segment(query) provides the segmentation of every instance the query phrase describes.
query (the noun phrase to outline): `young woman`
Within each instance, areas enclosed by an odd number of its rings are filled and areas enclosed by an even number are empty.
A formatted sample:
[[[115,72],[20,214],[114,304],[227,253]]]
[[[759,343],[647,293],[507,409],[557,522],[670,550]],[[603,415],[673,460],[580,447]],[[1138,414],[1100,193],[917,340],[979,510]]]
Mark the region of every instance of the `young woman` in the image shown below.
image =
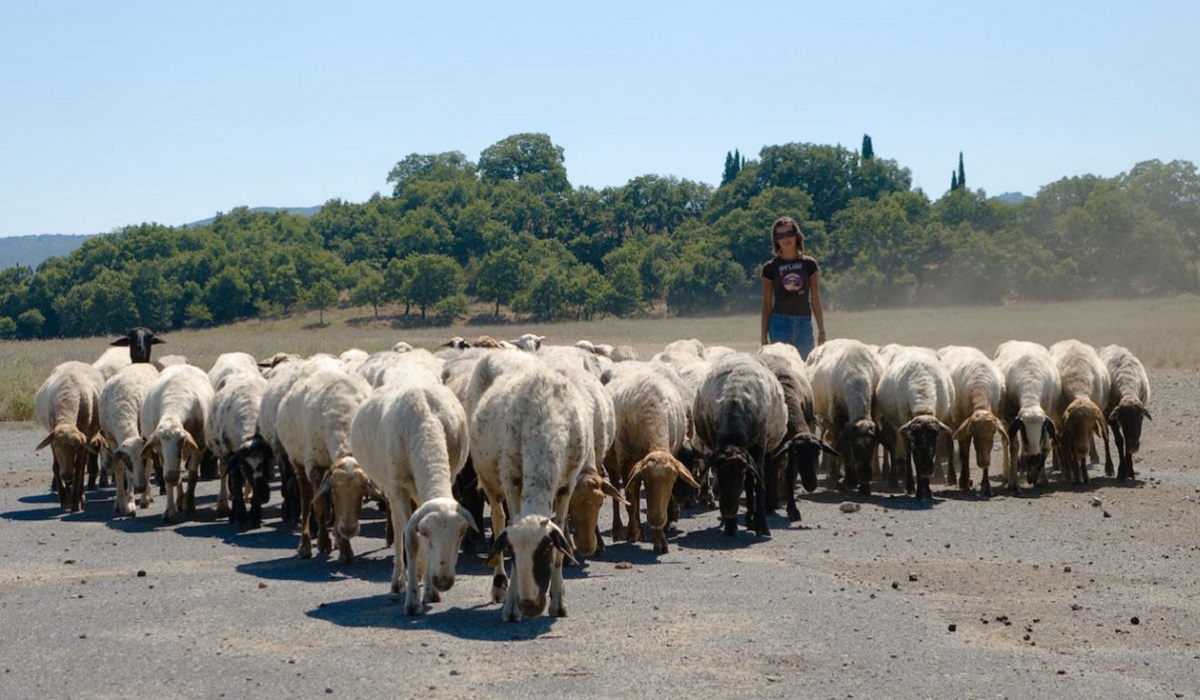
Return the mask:
[[[813,324],[815,319],[817,330],[816,345],[823,344],[826,339],[819,290],[818,265],[815,259],[804,254],[804,240],[797,223],[790,217],[784,216],[776,220],[772,228],[774,257],[762,266],[763,296],[761,319],[761,343],[784,342],[794,345],[805,359],[814,347]]]

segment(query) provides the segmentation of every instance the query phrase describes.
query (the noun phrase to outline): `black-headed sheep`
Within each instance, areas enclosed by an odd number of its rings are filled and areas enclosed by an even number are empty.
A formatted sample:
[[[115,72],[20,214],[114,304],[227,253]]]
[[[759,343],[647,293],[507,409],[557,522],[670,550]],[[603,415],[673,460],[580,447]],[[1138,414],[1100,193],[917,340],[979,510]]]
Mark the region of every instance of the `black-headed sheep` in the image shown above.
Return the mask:
[[[1142,362],[1127,348],[1116,345],[1110,345],[1099,349],[1099,356],[1105,364],[1111,381],[1110,393],[1104,408],[1109,426],[1118,454],[1119,462],[1116,474],[1120,481],[1132,481],[1135,477],[1132,456],[1139,451],[1143,419],[1151,420],[1147,406],[1150,396],[1150,386],[1148,376]],[[1111,459],[1106,464],[1106,473],[1112,475]]]
[[[779,446],[787,429],[787,414],[782,387],[760,357],[743,353],[728,354],[716,362],[705,378],[695,399],[693,414],[698,439],[711,450],[710,460],[717,478],[719,507],[725,535],[736,535],[740,496],[745,492],[747,507],[747,524],[760,536],[770,535],[766,517],[765,464],[767,452]]]

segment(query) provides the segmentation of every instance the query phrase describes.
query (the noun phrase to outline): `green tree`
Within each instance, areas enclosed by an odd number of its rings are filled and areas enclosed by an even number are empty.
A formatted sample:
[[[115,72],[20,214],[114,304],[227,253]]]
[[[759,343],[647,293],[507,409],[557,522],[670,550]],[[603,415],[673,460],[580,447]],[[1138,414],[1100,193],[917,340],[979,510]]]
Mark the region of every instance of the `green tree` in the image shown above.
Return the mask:
[[[513,246],[488,252],[482,259],[476,281],[476,295],[480,300],[495,302],[494,315],[499,316],[501,304],[507,305],[511,304],[516,295],[531,282],[533,269],[519,250]]]
[[[386,181],[394,186],[393,197],[399,197],[407,185],[421,181],[447,181],[463,177],[474,178],[477,170],[475,165],[463,153],[455,151],[436,154],[410,154],[396,164],[389,173]]]
[[[6,340],[10,340],[17,337],[17,324],[11,317],[3,316],[0,319],[0,339]]]
[[[336,305],[338,298],[338,293],[333,284],[326,280],[319,280],[303,295],[308,309],[315,309],[319,311],[319,325],[325,326],[323,314],[326,309]]]
[[[372,265],[361,261],[351,266],[350,273],[353,280],[350,299],[352,303],[358,306],[368,305],[372,307],[375,319],[379,319],[379,308],[386,298],[384,274]]]
[[[874,153],[872,141],[870,136],[865,133],[862,140],[861,157],[863,161],[868,161],[874,158]]]
[[[966,188],[966,183],[965,172],[963,160],[963,153],[960,151],[958,162],[957,183],[959,188]]]
[[[510,136],[486,148],[480,155],[479,168],[482,178],[486,181],[521,181],[537,175],[538,191],[564,192],[570,189],[564,164],[564,150],[553,143],[548,135],[540,133],[523,133]]]
[[[42,330],[45,323],[45,318],[41,311],[35,308],[26,310],[19,315],[16,322],[17,324],[16,332],[19,339],[30,339],[38,337],[42,334]]]
[[[625,263],[614,266],[607,271],[605,276],[608,281],[610,289],[607,297],[603,299],[600,307],[601,311],[620,317],[628,316],[637,312],[642,308],[643,289],[640,276],[636,267],[632,264]]]
[[[420,308],[422,319],[426,318],[428,308],[448,297],[465,293],[465,277],[462,269],[452,257],[438,254],[412,256],[412,264],[413,275],[408,284],[406,300]]]

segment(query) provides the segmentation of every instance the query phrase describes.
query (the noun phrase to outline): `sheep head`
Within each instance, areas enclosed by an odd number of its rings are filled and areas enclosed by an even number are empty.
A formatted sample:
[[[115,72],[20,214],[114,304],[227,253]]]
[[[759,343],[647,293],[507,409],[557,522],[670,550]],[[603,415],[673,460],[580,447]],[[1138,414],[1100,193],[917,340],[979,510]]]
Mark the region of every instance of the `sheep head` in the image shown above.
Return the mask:
[[[1011,440],[1018,440],[1022,455],[1020,465],[1024,468],[1029,485],[1034,485],[1042,480],[1046,463],[1046,457],[1056,444],[1056,432],[1053,422],[1040,410],[1024,410],[1009,426],[1007,433]]]
[[[762,477],[751,455],[745,448],[729,445],[710,456],[711,466],[717,477],[718,500],[721,517],[725,524],[726,534],[736,533],[736,520],[747,473],[755,481],[760,481]],[[731,532],[731,523],[735,524]]]
[[[414,512],[405,527],[404,537],[406,550],[412,558],[409,565],[415,567],[417,552],[423,552],[428,581],[437,592],[444,592],[450,589],[455,581],[455,569],[462,539],[468,529],[478,532],[477,524],[469,512],[452,498],[444,497],[429,500]],[[406,601],[406,611],[410,604],[416,601]]]
[[[318,490],[314,495],[314,502],[329,496],[333,506],[334,530],[337,534],[339,550],[339,562],[346,564],[352,563],[354,555],[349,541],[359,534],[361,507],[369,492],[369,479],[352,456],[343,455],[334,462]]]
[[[627,497],[634,498],[641,487],[645,483],[647,503],[646,519],[654,534],[654,550],[656,554],[667,553],[668,547],[665,531],[668,519],[668,511],[674,485],[677,480],[682,480],[691,487],[698,489],[699,485],[685,466],[667,451],[657,450],[651,452],[633,466],[626,487]]]
[[[568,519],[571,525],[575,546],[580,553],[586,556],[594,554],[598,547],[597,533],[599,516],[605,497],[609,496],[624,505],[629,505],[618,489],[608,480],[593,472],[581,471],[578,477],[569,501]]]
[[[817,471],[820,460],[821,452],[840,458],[840,454],[825,441],[810,433],[800,433],[782,443],[772,457],[772,461],[782,455],[787,454],[789,468],[794,469],[799,476],[803,487],[808,492],[814,491],[818,486]]]
[[[511,553],[513,561],[513,585],[518,593],[517,606],[522,616],[528,618],[537,617],[545,610],[548,591],[555,568],[561,566],[561,556],[574,561],[567,538],[560,528],[548,517],[532,514],[521,517],[507,526],[496,539],[487,561],[487,565],[493,567],[499,563],[498,557]]]
[[[153,345],[166,343],[166,341],[155,336],[153,331],[145,327],[137,327],[129,330],[126,335],[111,342],[110,346],[129,347],[131,362],[136,363],[150,363],[151,349]]]
[[[1140,448],[1140,439],[1143,419],[1152,420],[1150,413],[1144,406],[1141,401],[1135,398],[1125,398],[1109,414],[1107,419],[1110,426],[1115,430],[1119,429],[1124,440],[1126,451],[1130,454],[1137,454]]]
[[[908,451],[912,458],[918,473],[921,477],[927,478],[932,476],[935,468],[939,438],[943,435],[950,436],[952,433],[951,429],[932,415],[918,415],[900,427],[899,432],[906,442]]]

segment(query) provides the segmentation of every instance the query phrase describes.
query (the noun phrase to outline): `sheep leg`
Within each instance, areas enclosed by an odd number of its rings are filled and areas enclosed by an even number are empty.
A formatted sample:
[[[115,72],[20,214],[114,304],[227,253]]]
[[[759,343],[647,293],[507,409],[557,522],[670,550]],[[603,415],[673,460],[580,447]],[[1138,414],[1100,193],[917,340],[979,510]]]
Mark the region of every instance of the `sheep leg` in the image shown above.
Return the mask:
[[[613,515],[610,535],[614,544],[626,540],[628,534],[628,530],[622,522],[620,511],[622,506],[615,498],[612,502]]]
[[[293,464],[293,471],[296,476],[295,480],[299,491],[299,517],[300,539],[298,550],[300,557],[306,559],[313,557],[312,542],[309,529],[312,512],[312,503],[314,492],[311,482],[306,478],[300,478],[304,472],[302,466]]]
[[[794,459],[789,450],[787,466],[785,473],[785,487],[786,509],[789,522],[797,522],[802,519],[801,514],[798,508],[795,497],[797,473],[798,469]]]
[[[331,515],[330,497],[326,496],[319,498],[314,497],[311,509],[315,525],[317,537],[317,549],[319,553],[327,555],[332,552],[333,546],[329,526]],[[310,492],[314,494],[320,489],[324,476],[322,472],[313,468],[309,473]]]
[[[566,617],[568,613],[564,598],[563,567],[565,557],[562,551],[556,550],[554,555],[551,580],[549,588],[548,614],[553,617]],[[565,528],[567,520],[569,507],[569,494],[559,493],[555,498],[554,508],[555,514],[554,520],[561,530]]]
[[[230,497],[229,470],[228,459],[223,457],[218,459],[218,470],[220,483],[218,500],[216,508],[216,518],[228,517],[230,513]]]
[[[1124,480],[1123,474],[1125,466],[1124,461],[1125,449],[1123,435],[1121,431],[1119,422],[1111,419],[1108,423],[1109,427],[1109,431],[1112,436],[1118,455],[1118,462],[1117,479]],[[1113,476],[1113,466],[1111,457],[1108,448],[1107,437],[1106,439],[1106,466],[1105,470],[1106,476]]]
[[[404,545],[396,545],[409,559],[405,564],[406,587],[405,592],[405,614],[411,616],[423,613],[425,603],[433,601],[435,591],[431,578],[431,570],[425,570],[424,591],[424,598],[422,598],[421,583],[421,572],[423,561],[423,554],[418,533],[415,529],[399,531],[397,541],[404,540]],[[398,578],[392,586],[398,594]]]
[[[195,514],[195,490],[199,475],[200,461],[198,457],[194,456],[187,460],[187,470],[188,474],[186,495],[184,501],[186,515],[190,518],[194,518]]]
[[[127,472],[124,461],[120,459],[110,459],[110,464],[115,462],[113,480],[116,491],[114,506],[115,515],[136,516],[136,509],[132,495],[132,485],[129,481],[131,475]]]
[[[748,514],[752,514],[751,525],[758,536],[767,537],[771,535],[767,522],[765,485],[761,479],[757,479],[748,472],[746,485],[747,505]],[[760,453],[757,457],[761,459],[762,455]]]
[[[167,502],[163,517],[163,523],[169,523],[174,522],[178,516],[178,487],[181,477],[178,465],[173,468],[164,468],[163,482],[166,487],[166,496]]]
[[[776,513],[778,502],[778,470],[773,460],[770,463],[765,465],[764,474],[766,483],[764,490],[765,497],[764,510],[768,513]]]
[[[84,499],[83,491],[84,483],[84,474],[86,467],[86,452],[84,452],[76,461],[73,483],[70,495],[70,506],[71,512],[77,512],[81,510]]]
[[[97,483],[99,472],[99,465],[97,455],[84,452],[86,455],[84,465],[87,471],[88,478],[87,483],[87,490],[93,490],[97,488]]]
[[[971,443],[971,439],[969,438],[958,441],[957,446],[952,439],[951,450],[952,454],[957,447],[961,471],[958,485],[960,490],[967,491],[971,489],[972,485],[970,480],[969,459],[969,454]],[[978,447],[976,453],[978,458],[979,452]]]
[[[508,600],[505,596],[507,590],[511,594],[515,585],[510,588],[509,581],[505,568],[503,554],[501,554],[494,568],[494,572],[491,593],[491,599],[493,603],[504,602],[507,609],[509,605]],[[506,517],[503,505],[499,496],[488,493],[487,498],[491,513],[493,538],[499,537],[506,525]],[[516,599],[512,598],[515,606]]]
[[[640,487],[637,492],[627,495],[629,502],[627,509],[629,522],[625,538],[627,542],[633,543],[641,541],[642,534],[640,523]],[[617,503],[614,498],[614,507]]]

